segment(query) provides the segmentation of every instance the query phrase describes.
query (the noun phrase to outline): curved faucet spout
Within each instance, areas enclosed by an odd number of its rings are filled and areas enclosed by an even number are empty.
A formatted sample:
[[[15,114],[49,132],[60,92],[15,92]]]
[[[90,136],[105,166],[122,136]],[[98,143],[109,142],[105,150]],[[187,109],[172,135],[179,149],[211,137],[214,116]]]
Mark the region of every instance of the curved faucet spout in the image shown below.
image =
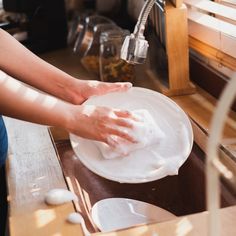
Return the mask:
[[[133,34],[137,37],[139,36],[143,36],[144,31],[147,20],[153,6],[156,0],[149,0],[145,2],[139,15],[138,20],[135,27]]]
[[[121,51],[121,58],[131,64],[139,64],[144,63],[147,56],[148,49],[149,45],[147,41],[145,40],[144,35],[145,26],[149,15],[152,8],[156,0],[147,0],[142,8],[136,25],[133,33],[125,38]]]

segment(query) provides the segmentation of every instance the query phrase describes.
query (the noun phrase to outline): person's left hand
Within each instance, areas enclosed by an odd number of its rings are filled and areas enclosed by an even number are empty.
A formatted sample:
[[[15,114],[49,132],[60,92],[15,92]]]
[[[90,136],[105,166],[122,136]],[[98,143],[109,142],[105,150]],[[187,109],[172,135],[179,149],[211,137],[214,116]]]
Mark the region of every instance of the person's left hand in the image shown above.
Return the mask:
[[[128,82],[120,83],[119,82],[115,83],[111,83],[103,82],[92,80],[78,80],[74,81],[73,85],[69,86],[69,91],[72,103],[77,105],[81,104],[86,101],[89,97],[96,95],[103,95],[112,92],[122,92],[126,91],[132,87],[132,84]]]

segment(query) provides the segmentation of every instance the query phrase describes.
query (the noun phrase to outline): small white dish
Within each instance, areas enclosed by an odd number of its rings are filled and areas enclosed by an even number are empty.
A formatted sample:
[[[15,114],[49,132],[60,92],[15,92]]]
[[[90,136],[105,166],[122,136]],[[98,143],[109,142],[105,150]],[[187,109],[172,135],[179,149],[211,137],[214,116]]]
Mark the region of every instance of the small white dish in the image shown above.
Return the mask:
[[[144,202],[136,200],[123,198],[109,198],[100,201],[95,204],[94,205],[91,210],[91,216],[95,224],[101,232],[105,232],[118,230],[136,226],[141,224],[145,224],[157,222],[161,222],[174,219],[177,217],[169,212],[163,209],[151,204]]]
[[[91,98],[83,104],[88,105],[105,106],[132,111],[140,109],[145,109],[149,111],[158,126],[165,133],[165,137],[160,144],[154,145],[147,148],[134,151],[128,156],[109,160],[104,158],[96,145],[93,141],[70,134],[70,139],[73,150],[82,163],[89,169],[95,173],[105,178],[122,183],[141,183],[153,181],[164,177],[168,175],[174,175],[178,174],[178,170],[188,157],[191,151],[193,143],[193,133],[191,124],[189,118],[179,106],[169,98],[155,91],[143,88],[133,87],[127,92],[119,92],[111,93],[101,96],[96,96]]]

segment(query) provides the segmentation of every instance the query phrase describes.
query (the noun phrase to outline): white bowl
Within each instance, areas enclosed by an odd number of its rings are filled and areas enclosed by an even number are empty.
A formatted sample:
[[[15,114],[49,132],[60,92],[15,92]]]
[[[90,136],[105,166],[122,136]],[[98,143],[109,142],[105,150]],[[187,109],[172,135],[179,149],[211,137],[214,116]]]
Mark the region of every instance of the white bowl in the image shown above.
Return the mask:
[[[101,232],[105,232],[118,230],[135,226],[142,224],[154,223],[175,219],[176,217],[175,215],[163,209],[151,204],[144,202],[136,200],[123,198],[110,198],[99,201],[94,205],[91,210],[91,216],[95,224]]]

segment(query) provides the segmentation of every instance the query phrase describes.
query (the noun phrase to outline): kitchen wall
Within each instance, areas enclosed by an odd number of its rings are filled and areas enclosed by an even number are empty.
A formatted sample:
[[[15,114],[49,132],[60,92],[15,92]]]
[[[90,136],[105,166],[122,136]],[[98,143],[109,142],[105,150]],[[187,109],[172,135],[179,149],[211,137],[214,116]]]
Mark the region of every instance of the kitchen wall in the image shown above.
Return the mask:
[[[128,11],[130,15],[133,19],[137,20],[140,12],[145,1],[146,0],[128,0]]]

